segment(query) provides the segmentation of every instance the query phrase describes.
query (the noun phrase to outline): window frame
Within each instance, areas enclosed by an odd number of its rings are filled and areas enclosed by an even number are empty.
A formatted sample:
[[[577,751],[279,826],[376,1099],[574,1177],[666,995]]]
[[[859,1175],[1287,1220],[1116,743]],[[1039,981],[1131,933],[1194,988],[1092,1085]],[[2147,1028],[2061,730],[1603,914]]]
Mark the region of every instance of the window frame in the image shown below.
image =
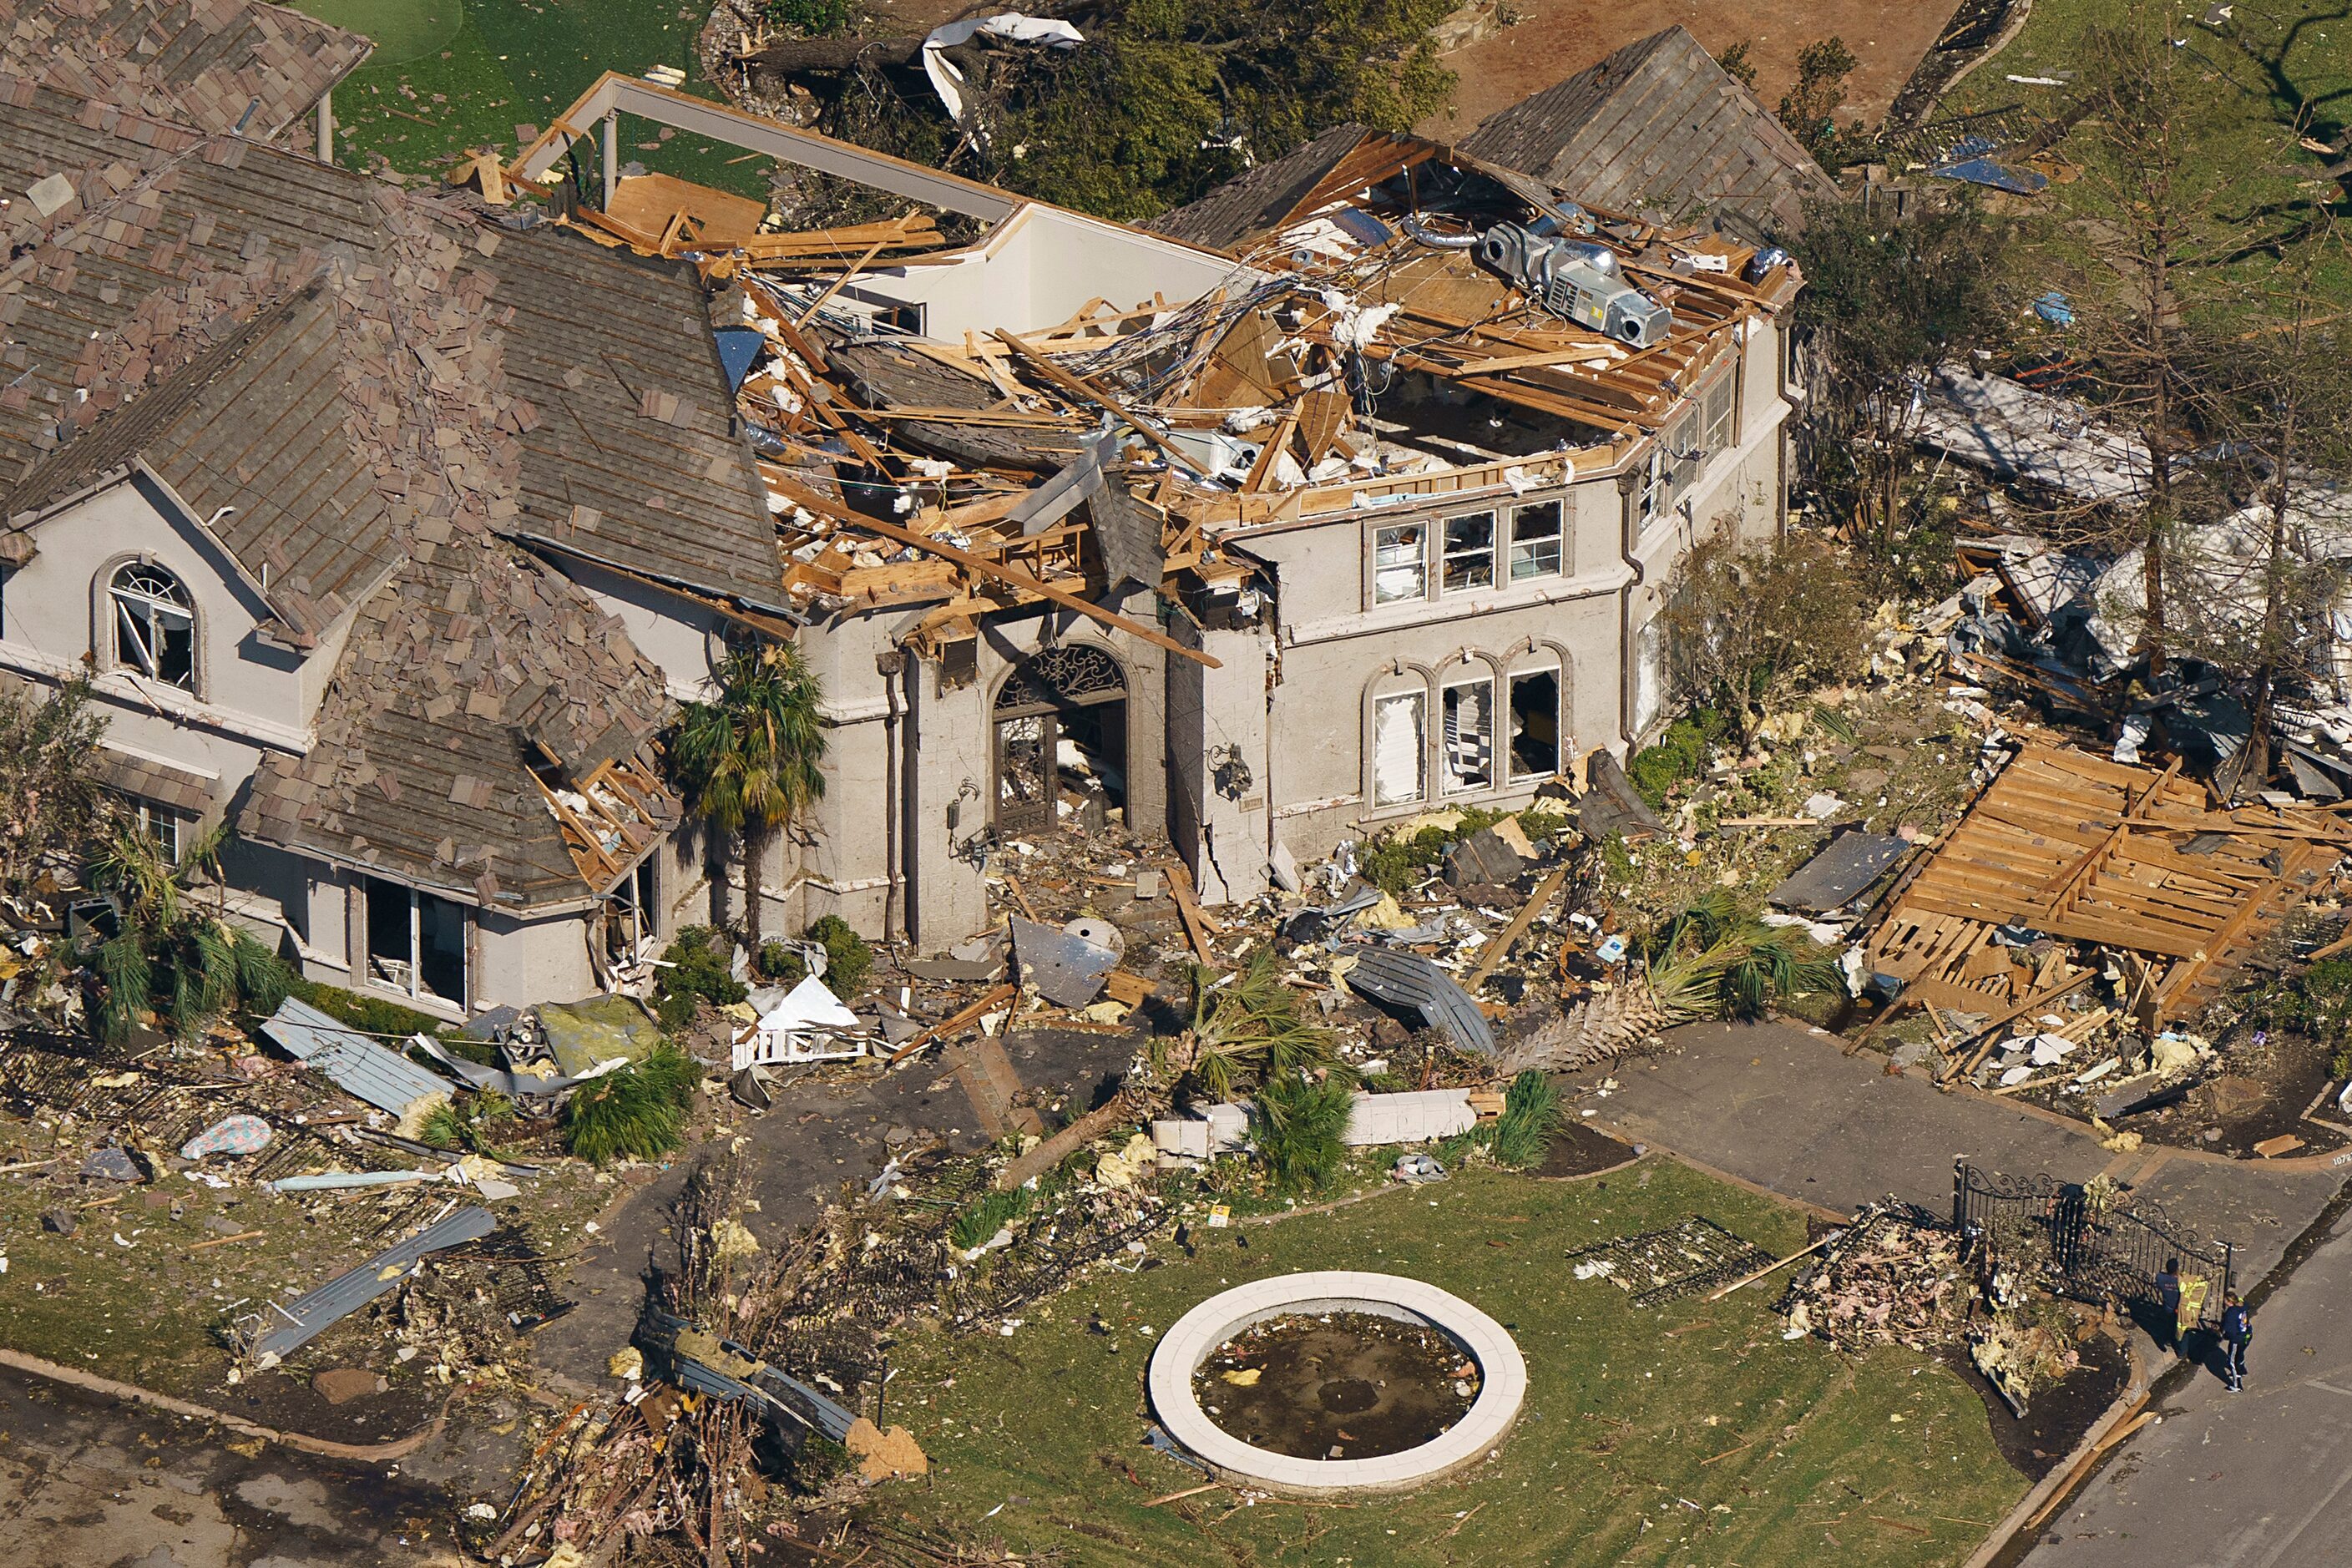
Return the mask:
[[[118,796],[137,831],[150,837],[163,853],[168,864],[175,866],[181,864],[186,843],[184,835],[191,820],[169,806],[143,796],[126,792],[118,792]]]
[[[1492,793],[1498,787],[1496,746],[1498,672],[1482,664],[1475,674],[1440,679],[1437,684],[1436,723],[1433,738],[1437,752],[1435,775],[1438,798],[1445,799]],[[1485,781],[1455,787],[1451,781],[1456,776],[1453,763],[1454,748],[1446,730],[1447,698],[1451,693],[1483,687],[1485,690],[1483,737],[1485,754]]]
[[[1504,758],[1503,784],[1513,787],[1561,775],[1570,746],[1566,722],[1568,700],[1565,663],[1556,660],[1509,670],[1504,677],[1504,716],[1515,715],[1517,710],[1514,694],[1521,680],[1548,676],[1553,680],[1553,766],[1549,772],[1520,773],[1507,731],[1498,742],[1498,750]]]
[[[1371,607],[1402,603],[1426,602],[1430,596],[1432,575],[1429,558],[1432,530],[1427,518],[1414,518],[1393,522],[1370,524],[1368,576],[1369,601]],[[1420,535],[1414,542],[1413,568],[1417,585],[1412,591],[1390,594],[1383,590],[1381,580],[1384,571],[1404,569],[1401,563],[1383,563],[1383,535],[1402,534],[1413,530]]]
[[[1417,806],[1431,799],[1430,736],[1431,695],[1426,682],[1418,680],[1411,686],[1396,691],[1375,691],[1370,700],[1370,717],[1366,764],[1370,779],[1369,795],[1372,809],[1382,810]],[[1409,795],[1384,795],[1381,772],[1381,721],[1383,709],[1395,704],[1408,705],[1415,713],[1414,789]]]
[[[106,629],[101,644],[106,669],[131,672],[160,685],[198,695],[201,679],[200,618],[194,596],[183,576],[165,564],[143,555],[119,561],[103,570],[98,585]],[[184,679],[163,674],[166,630],[160,617],[174,615],[185,621],[186,668]],[[130,582],[135,576],[147,577],[150,586]]]
[[[359,947],[352,971],[354,980],[366,987],[430,1005],[436,1005],[468,1013],[472,980],[472,940],[474,911],[463,903],[378,877],[364,876],[358,886],[361,906],[357,926]],[[457,924],[457,955],[459,995],[450,996],[425,984],[426,900],[454,912]],[[405,986],[379,977],[372,967],[378,958],[373,942],[374,904],[380,890],[405,897],[406,958],[383,957],[406,965],[407,980]]]
[[[1510,508],[1510,531],[1505,550],[1509,584],[1562,575],[1568,565],[1568,510],[1565,497],[1555,497],[1547,500],[1517,504]],[[1552,514],[1550,533],[1536,536],[1532,544],[1522,541],[1520,530],[1521,519],[1528,514],[1549,510]],[[1522,573],[1522,551],[1539,550],[1548,540],[1552,558],[1549,568],[1539,567]]]
[[[1735,449],[1738,443],[1738,398],[1735,366],[1726,368],[1702,393],[1703,448],[1710,456]]]
[[[1496,588],[1500,537],[1498,510],[1491,508],[1449,515],[1442,519],[1439,549],[1438,585],[1440,595],[1448,596]],[[1457,549],[1453,539],[1456,525],[1471,523],[1484,519],[1486,538],[1483,548],[1475,545]],[[1472,576],[1457,585],[1454,581],[1455,561],[1475,563],[1483,557],[1483,580]],[[1475,575],[1476,566],[1469,568]]]

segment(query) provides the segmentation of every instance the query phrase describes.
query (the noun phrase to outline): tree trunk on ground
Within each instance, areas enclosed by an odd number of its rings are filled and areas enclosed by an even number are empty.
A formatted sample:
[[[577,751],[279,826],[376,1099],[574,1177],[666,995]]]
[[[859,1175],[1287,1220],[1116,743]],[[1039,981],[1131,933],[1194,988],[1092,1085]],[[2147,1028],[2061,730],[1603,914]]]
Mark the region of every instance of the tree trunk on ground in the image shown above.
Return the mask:
[[[740,63],[755,74],[793,79],[810,75],[841,75],[866,67],[903,67],[912,62],[920,52],[922,38],[912,37],[888,39],[825,38],[785,40],[743,57]]]

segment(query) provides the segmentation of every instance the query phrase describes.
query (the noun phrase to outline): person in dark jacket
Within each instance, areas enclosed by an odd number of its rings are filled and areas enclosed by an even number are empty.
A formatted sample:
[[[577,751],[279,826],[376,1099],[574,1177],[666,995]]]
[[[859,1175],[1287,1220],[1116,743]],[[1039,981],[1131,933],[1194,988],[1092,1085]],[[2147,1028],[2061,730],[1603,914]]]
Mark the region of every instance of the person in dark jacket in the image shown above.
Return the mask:
[[[2154,1282],[2159,1302],[2161,1320],[2158,1329],[2158,1350],[2168,1351],[2178,1350],[2180,1339],[2178,1324],[2182,1293],[2178,1258],[2168,1258]]]
[[[2233,1290],[2226,1294],[2221,1321],[2225,1381],[2231,1393],[2242,1392],[2246,1370],[2246,1353],[2252,1332],[2252,1313]]]

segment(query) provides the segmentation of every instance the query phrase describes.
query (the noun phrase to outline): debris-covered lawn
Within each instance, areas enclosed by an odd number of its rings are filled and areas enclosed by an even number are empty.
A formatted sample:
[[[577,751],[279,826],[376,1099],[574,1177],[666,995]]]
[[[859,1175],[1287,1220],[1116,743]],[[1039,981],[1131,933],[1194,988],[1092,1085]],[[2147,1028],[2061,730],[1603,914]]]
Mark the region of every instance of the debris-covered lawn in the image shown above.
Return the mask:
[[[1782,1256],[1805,1243],[1804,1221],[1793,1210],[1657,1160],[1575,1184],[1538,1182],[1486,1168],[1303,1219],[1190,1233],[1196,1257],[1159,1239],[1150,1266],[1129,1275],[1101,1273],[1027,1314],[1010,1335],[909,1337],[894,1350],[888,1419],[908,1426],[931,1459],[930,1496],[889,1500],[1024,1552],[1064,1552],[1067,1563],[1198,1564],[1207,1555],[1272,1563],[1736,1562],[1747,1565],[1836,1561],[1937,1563],[1958,1561],[2013,1503],[2027,1483],[1995,1452],[1981,1400],[1942,1363],[1895,1346],[1850,1362],[1817,1341],[1784,1342],[1771,1280],[1708,1305],[1700,1292],[1645,1311],[1604,1276],[1578,1280],[1565,1253],[1592,1241],[1661,1230],[1699,1215]],[[1519,1426],[1489,1465],[1409,1497],[1312,1507],[1213,1489],[1150,1506],[1206,1479],[1144,1447],[1143,1373],[1156,1335],[1205,1295],[1251,1279],[1316,1267],[1392,1270],[1450,1289],[1505,1322],[1527,1356],[1532,1387]]]

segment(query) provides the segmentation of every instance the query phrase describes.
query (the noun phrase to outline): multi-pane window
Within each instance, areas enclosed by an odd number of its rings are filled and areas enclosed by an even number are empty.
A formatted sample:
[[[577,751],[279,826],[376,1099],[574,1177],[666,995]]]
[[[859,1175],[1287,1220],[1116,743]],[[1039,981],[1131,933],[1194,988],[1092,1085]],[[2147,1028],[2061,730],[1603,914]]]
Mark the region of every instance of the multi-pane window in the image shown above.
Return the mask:
[[[168,807],[138,796],[123,795],[119,798],[125,815],[137,830],[151,838],[167,864],[178,864],[182,851],[182,819]]]
[[[1553,500],[1514,508],[1512,515],[1509,557],[1509,580],[1514,583],[1559,574],[1563,558],[1562,502]]]
[[[116,667],[133,669],[164,683],[193,689],[194,683],[194,612],[186,590],[173,574],[150,563],[132,562],[117,570],[109,585]]]
[[[1495,784],[1494,719],[1495,685],[1491,677],[1481,676],[1444,685],[1440,691],[1442,790],[1447,795],[1491,789]]]
[[[1671,477],[1675,500],[1686,493],[1697,479],[1705,458],[1700,444],[1700,426],[1697,409],[1685,409],[1683,415],[1668,426],[1663,439],[1672,465]]]
[[[1426,526],[1419,521],[1377,528],[1374,534],[1373,601],[1377,605],[1427,597]]]
[[[1373,708],[1372,766],[1374,806],[1411,804],[1426,797],[1426,692],[1418,690],[1376,699]]]
[[[1444,522],[1443,588],[1447,594],[1493,586],[1495,580],[1495,515],[1491,510],[1446,519]]]
[[[1710,455],[1731,449],[1738,443],[1736,375],[1726,370],[1705,393],[1703,403],[1705,427],[1704,446]]]

